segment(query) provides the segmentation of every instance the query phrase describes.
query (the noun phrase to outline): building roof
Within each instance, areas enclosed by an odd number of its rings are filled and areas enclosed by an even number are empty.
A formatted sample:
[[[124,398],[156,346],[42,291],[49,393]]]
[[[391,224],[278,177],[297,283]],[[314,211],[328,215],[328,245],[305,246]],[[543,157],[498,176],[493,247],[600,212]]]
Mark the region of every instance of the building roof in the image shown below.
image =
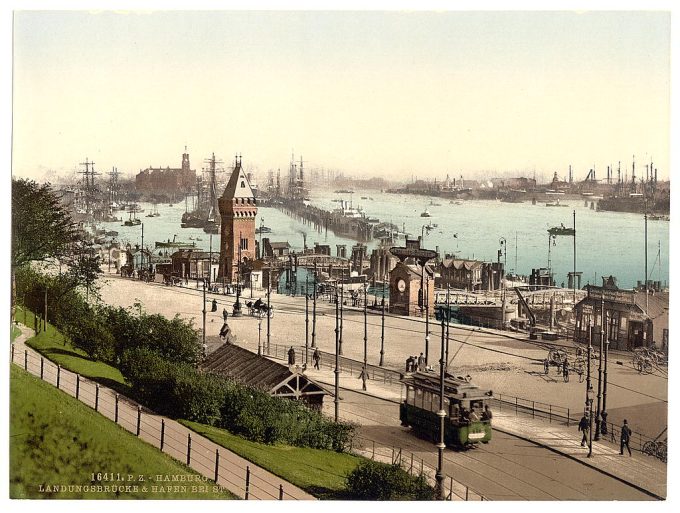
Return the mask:
[[[457,270],[463,269],[470,270],[475,269],[481,267],[483,263],[477,260],[448,259],[444,259],[442,262],[443,267],[448,268],[452,267]]]
[[[196,259],[200,260],[205,259],[210,259],[212,254],[212,261],[219,260],[219,252],[213,251],[212,253],[207,251],[188,249],[183,249],[172,253],[171,258],[176,259],[189,259],[191,260]]]
[[[643,291],[636,291],[634,294],[634,300],[637,307],[641,309],[643,313],[646,313],[649,318],[653,320],[665,314],[669,308],[669,294],[666,292],[656,292],[652,293],[651,291],[647,294]]]
[[[229,181],[222,195],[222,198],[230,199],[235,198],[250,198],[254,199],[255,197],[250,184],[246,175],[242,168],[240,159],[236,159],[236,164]]]
[[[329,393],[325,388],[301,373],[292,371],[286,366],[262,356],[258,355],[238,346],[231,344],[225,344],[210,354],[201,366],[203,370],[217,373],[258,389],[264,390],[273,395],[292,397],[299,397],[305,395],[324,395]]]
[[[402,262],[398,262],[395,267],[395,269],[398,267],[402,267],[406,269],[408,273],[413,275],[417,277],[422,277],[421,268],[420,266],[412,264],[406,264]],[[431,278],[434,277],[434,271],[431,266],[426,264],[425,268],[426,270],[426,275],[429,275]]]
[[[270,245],[272,249],[281,249],[290,248],[291,246],[288,241],[284,241],[286,242],[270,242]]]

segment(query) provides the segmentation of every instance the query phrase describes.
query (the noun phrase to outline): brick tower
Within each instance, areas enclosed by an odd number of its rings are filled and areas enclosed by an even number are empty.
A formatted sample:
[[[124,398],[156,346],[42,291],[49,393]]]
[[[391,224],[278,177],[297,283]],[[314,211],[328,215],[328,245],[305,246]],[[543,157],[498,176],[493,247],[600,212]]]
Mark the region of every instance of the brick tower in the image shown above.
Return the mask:
[[[243,265],[255,259],[255,219],[257,212],[256,199],[246,176],[241,166],[241,158],[236,156],[234,169],[222,196],[218,200],[219,210],[221,218],[220,260],[219,277],[223,277],[226,283],[236,283],[238,274],[239,252],[240,246],[240,260]]]

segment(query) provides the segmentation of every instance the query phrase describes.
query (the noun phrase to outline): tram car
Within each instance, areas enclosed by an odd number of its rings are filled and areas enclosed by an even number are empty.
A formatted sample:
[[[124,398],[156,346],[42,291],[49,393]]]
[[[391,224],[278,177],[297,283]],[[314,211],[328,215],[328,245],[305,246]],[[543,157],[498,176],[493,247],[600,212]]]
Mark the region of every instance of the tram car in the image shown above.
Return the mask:
[[[458,449],[468,448],[478,443],[488,443],[492,436],[491,419],[485,415],[485,408],[492,395],[492,391],[485,391],[464,379],[446,375],[444,386],[445,434],[444,439],[447,446]],[[438,416],[440,397],[440,381],[438,373],[417,371],[412,373],[407,373],[402,380],[406,390],[406,397],[400,405],[400,421],[403,426],[409,426],[418,434],[435,442],[439,440],[439,432],[440,420]]]

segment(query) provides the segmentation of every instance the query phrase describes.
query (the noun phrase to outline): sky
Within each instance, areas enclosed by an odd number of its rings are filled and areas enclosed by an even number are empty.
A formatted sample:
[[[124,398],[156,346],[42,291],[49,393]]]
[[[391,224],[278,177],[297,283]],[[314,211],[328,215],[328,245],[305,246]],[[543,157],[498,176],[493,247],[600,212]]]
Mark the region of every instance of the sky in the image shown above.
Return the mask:
[[[584,178],[592,166],[602,179],[609,164],[630,174],[634,154],[638,176],[652,159],[661,179],[669,176],[670,112],[670,13],[665,11],[591,12],[488,11],[484,12],[320,11],[14,11],[12,165],[14,175],[43,179],[51,173],[70,174],[87,158],[103,173],[115,166],[123,174],[133,174],[148,166],[179,167],[185,145],[197,170],[212,153],[228,163],[241,153],[245,167],[263,173],[270,169],[287,168],[292,153],[304,158],[307,168],[337,169],[348,175],[398,179],[515,174],[566,177],[570,163],[578,180]]]

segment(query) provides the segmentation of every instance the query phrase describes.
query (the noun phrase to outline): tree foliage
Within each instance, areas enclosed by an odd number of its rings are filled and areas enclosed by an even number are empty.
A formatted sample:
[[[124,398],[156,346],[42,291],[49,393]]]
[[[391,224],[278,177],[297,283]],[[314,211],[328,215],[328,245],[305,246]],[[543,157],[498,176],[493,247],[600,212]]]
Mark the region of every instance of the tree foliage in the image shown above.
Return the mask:
[[[60,203],[59,199],[48,184],[38,184],[32,180],[22,179],[12,179],[12,241],[11,262],[13,270],[30,262],[41,261],[51,258],[57,258],[66,254],[71,246],[78,238],[77,230],[68,212]]]

